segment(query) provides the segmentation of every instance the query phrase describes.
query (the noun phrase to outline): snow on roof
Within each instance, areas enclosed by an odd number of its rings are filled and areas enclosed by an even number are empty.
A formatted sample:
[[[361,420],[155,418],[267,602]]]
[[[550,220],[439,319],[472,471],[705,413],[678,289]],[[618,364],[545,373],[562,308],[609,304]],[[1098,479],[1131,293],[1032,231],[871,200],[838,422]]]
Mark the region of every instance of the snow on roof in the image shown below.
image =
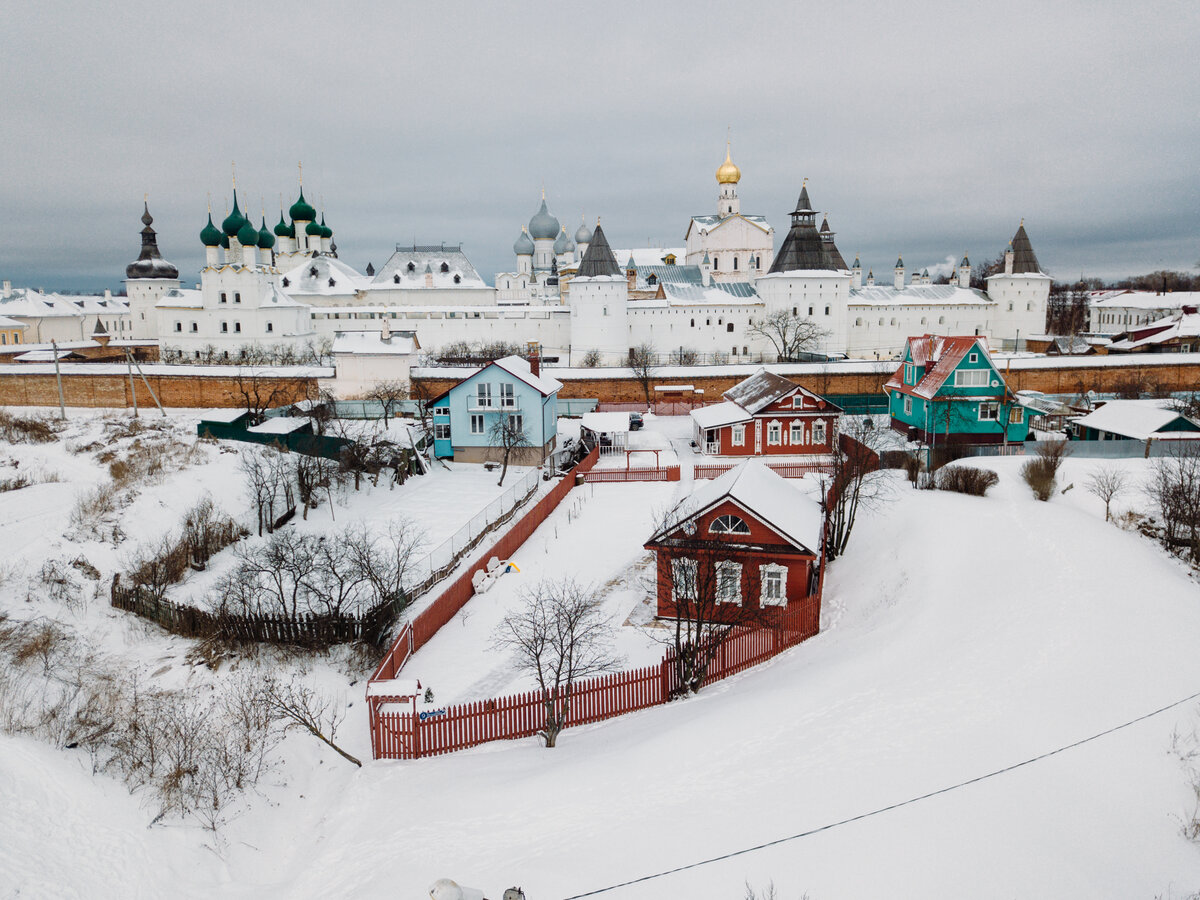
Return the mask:
[[[285,278],[288,283],[286,290],[290,293],[328,295],[340,295],[353,292],[365,287],[371,280],[340,260],[330,256],[317,256],[306,260],[288,271],[279,277],[278,283],[281,287]]]
[[[772,373],[763,368],[752,376],[735,385],[724,393],[725,399],[739,405],[751,414],[757,413],[777,400],[795,391],[798,385],[783,377]]]
[[[380,331],[338,331],[334,338],[331,351],[333,355],[411,355],[419,349],[415,331],[393,331],[389,340],[385,342]]]
[[[246,430],[251,432],[263,434],[289,434],[311,424],[311,419],[306,418],[283,416],[277,416],[265,420],[258,425],[252,426]]]
[[[640,268],[644,266],[664,266],[667,255],[674,255],[679,261],[686,257],[686,248],[650,248],[616,249],[612,251],[618,264],[623,270],[628,261],[632,257],[636,268]]]
[[[1155,309],[1178,309],[1185,305],[1200,305],[1200,292],[1177,292],[1159,293],[1147,291],[1106,291],[1093,298],[1090,305],[1094,308],[1106,309],[1113,308]]]
[[[1138,440],[1147,440],[1151,438],[1174,439],[1194,439],[1200,436],[1194,432],[1171,432],[1161,433],[1162,429],[1179,419],[1190,422],[1186,417],[1168,406],[1170,400],[1114,400],[1106,402],[1088,415],[1072,420],[1078,425]]]
[[[816,553],[820,552],[823,527],[823,518],[819,504],[801,487],[788,481],[758,460],[750,459],[713,480],[700,484],[668,513],[667,523],[651,540],[656,539],[672,531],[685,521],[701,513],[727,498],[733,501],[794,544]]]
[[[203,411],[200,417],[200,422],[221,423],[232,423],[248,415],[248,411],[241,408],[218,408]]]
[[[537,390],[546,397],[558,391],[563,385],[552,377],[533,375],[528,361],[518,356],[510,356],[497,360],[493,363]]]
[[[82,358],[80,355],[69,349],[60,349],[56,352],[52,349],[43,349],[39,350],[32,350],[13,357],[14,361],[23,363],[36,362],[52,362],[56,359],[61,360],[71,357]]]
[[[625,412],[591,412],[583,414],[581,426],[597,433],[620,433],[629,431],[629,414]]]
[[[0,298],[0,314],[8,316],[35,317],[68,317],[90,315],[119,315],[128,314],[128,303],[125,298],[108,295],[103,296],[81,295],[62,295],[55,293],[46,293],[32,289],[15,288],[8,297]]]
[[[898,290],[892,285],[879,284],[850,290],[849,305],[880,306],[903,305],[971,305],[994,304],[982,291],[957,286],[952,284],[942,285],[908,285]]]
[[[726,401],[724,402],[694,410],[690,414],[694,422],[702,429],[716,428],[740,422],[749,421],[750,416],[742,407],[735,403]]]
[[[691,222],[697,226],[701,233],[707,233],[728,222],[740,219],[744,220],[758,227],[766,233],[772,230],[765,216],[757,215],[745,215],[737,213],[725,215],[699,215],[691,217]]]
[[[707,286],[699,284],[664,282],[661,285],[664,297],[668,304],[673,306],[705,304],[714,305],[728,305],[740,303],[758,303],[759,298],[754,286],[746,282],[714,282]],[[638,305],[655,301],[634,301]]]
[[[155,304],[156,308],[203,308],[202,292],[197,289],[185,289],[178,288],[165,292]]]
[[[986,338],[982,336],[954,336],[924,335],[919,337],[909,337],[908,344],[913,363],[919,367],[924,367],[929,362],[934,362],[933,367],[925,372],[915,386],[904,385],[902,376],[903,363],[884,386],[929,399],[933,398],[968,352],[978,347],[988,359],[988,350]]]
[[[395,251],[381,267],[373,279],[368,279],[368,289],[426,289],[425,272],[427,265],[432,274],[433,289],[488,288],[486,284],[459,245],[397,246]],[[458,284],[453,280],[456,275],[460,278]],[[397,275],[401,281],[396,282]]]
[[[1200,336],[1200,314],[1181,312],[1135,328],[1130,328],[1125,339],[1112,341],[1110,348],[1116,350],[1127,350],[1180,338],[1190,338]]]

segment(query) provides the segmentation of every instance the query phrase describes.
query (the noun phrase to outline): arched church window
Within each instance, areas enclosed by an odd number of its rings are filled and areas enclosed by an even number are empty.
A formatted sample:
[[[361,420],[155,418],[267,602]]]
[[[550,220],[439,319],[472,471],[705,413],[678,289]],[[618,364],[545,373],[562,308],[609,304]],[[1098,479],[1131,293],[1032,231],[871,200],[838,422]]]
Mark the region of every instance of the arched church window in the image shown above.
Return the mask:
[[[735,256],[733,259],[733,270],[738,270],[738,258]]]
[[[717,257],[712,257],[712,269],[715,271],[719,269],[719,261]]]

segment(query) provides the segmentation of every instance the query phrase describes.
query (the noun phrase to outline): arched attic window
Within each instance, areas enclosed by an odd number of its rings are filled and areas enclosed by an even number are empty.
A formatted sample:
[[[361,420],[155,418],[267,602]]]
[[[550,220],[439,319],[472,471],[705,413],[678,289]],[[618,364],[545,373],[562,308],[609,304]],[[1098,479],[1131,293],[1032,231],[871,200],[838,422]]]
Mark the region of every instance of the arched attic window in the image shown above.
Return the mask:
[[[647,283],[650,285],[657,285],[657,276],[652,273],[647,278]]]
[[[737,516],[728,514],[717,517],[710,525],[709,532],[715,534],[730,534],[749,535],[750,531],[744,520]]]

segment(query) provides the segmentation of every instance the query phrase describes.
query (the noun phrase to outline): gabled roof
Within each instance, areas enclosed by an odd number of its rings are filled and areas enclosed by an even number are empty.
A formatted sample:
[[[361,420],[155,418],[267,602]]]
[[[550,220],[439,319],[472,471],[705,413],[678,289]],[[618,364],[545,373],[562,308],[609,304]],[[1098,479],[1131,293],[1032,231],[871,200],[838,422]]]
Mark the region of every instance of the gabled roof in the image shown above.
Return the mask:
[[[488,286],[467,257],[460,244],[443,244],[437,245],[396,245],[396,249],[369,281],[368,289],[426,289],[425,273],[427,266],[433,277],[433,289],[482,288]],[[460,278],[458,283],[453,282],[456,275]],[[443,263],[447,268],[446,272],[441,271]],[[397,275],[400,279],[399,284],[395,280]]]
[[[1167,406],[1170,401],[1162,400],[1115,400],[1106,402],[1088,415],[1072,420],[1075,424],[1137,440],[1146,440],[1151,438],[1186,439],[1200,431],[1200,425]],[[1162,432],[1166,428],[1181,420],[1194,428],[1185,431]]]
[[[486,371],[494,365],[538,391],[543,396],[549,396],[557,392],[562,386],[560,382],[550,377],[533,375],[528,361],[516,356],[509,356],[489,363],[429,401],[430,406],[448,396],[452,391]]]
[[[666,537],[685,522],[700,515],[727,499],[733,502],[795,546],[819,555],[821,550],[823,527],[823,518],[819,504],[797,484],[791,483],[757,460],[750,459],[709,482],[701,483],[668,513],[664,524],[647,543],[652,543]]]
[[[885,385],[885,389],[894,389],[926,399],[932,399],[944,385],[947,379],[969,352],[978,347],[990,363],[986,338],[981,336],[950,336],[926,335],[908,338],[906,358],[910,355],[912,363],[926,371],[916,386],[904,385],[903,380],[903,363]],[[925,368],[932,362],[932,368]]]
[[[737,404],[753,415],[783,397],[796,391],[799,386],[786,378],[772,373],[763,368],[758,372],[726,391],[723,395],[725,399]]]
[[[691,218],[685,237],[689,236],[693,227],[699,228],[701,234],[708,233],[725,224],[739,219],[747,222],[768,234],[772,232],[772,227],[763,215],[747,215],[739,213],[723,215],[698,215]]]
[[[702,429],[717,428],[750,420],[750,416],[745,409],[733,402],[726,401],[724,402],[702,407],[691,411],[690,417]]]

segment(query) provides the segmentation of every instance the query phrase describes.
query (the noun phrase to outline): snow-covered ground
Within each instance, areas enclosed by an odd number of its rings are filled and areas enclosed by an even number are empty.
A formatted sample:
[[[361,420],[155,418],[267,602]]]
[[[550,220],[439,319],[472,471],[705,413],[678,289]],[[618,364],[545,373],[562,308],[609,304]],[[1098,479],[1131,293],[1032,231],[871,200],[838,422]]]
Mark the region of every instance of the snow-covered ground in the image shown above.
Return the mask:
[[[999,472],[1000,482],[985,499],[913,490],[897,478],[891,503],[861,516],[848,553],[829,568],[822,634],[767,663],[683,701],[564,733],[551,751],[533,739],[489,745],[441,758],[349,766],[314,741],[294,735],[280,749],[281,765],[217,839],[194,824],[166,821],[148,828],[152,812],[107,775],[92,776],[86,756],[0,735],[0,897],[424,897],[433,879],[448,876],[496,895],[519,883],[530,900],[564,898],[826,826],[975,778],[1109,729],[1200,691],[1200,588],[1184,566],[1145,538],[1103,521],[1103,506],[1083,485],[1090,471],[1114,463],[1143,479],[1150,469],[1145,460],[1066,460],[1061,483],[1074,488],[1039,504],[1018,479],[1019,457],[970,460]],[[1188,768],[1176,751],[1200,725],[1198,700],[1022,768],[802,838],[616,890],[604,896],[736,898],[772,879],[783,897],[1183,897],[1200,889],[1200,847],[1182,837],[1181,825],[1197,808]],[[504,575],[409,663],[444,698],[509,691],[518,681],[477,639],[527,580],[566,571],[607,586],[614,617],[637,608],[632,582],[654,514],[683,484],[591,485],[573,493],[514,558],[522,572]],[[25,593],[12,578],[0,585],[0,611],[13,616],[54,615],[134,665],[169,667],[176,681],[202,689],[225,674],[183,665],[188,645],[96,602],[70,611]],[[0,538],[28,561],[77,551],[63,539],[63,507],[97,473],[66,455],[53,460],[65,482],[0,494]],[[369,756],[363,688],[339,658],[288,664],[344,694],[347,718],[338,735],[352,753]],[[136,515],[172,524],[185,505],[184,482],[228,469],[232,456],[215,457],[138,496]],[[659,650],[625,627],[621,645],[632,658]],[[1146,498],[1130,492],[1115,508],[1146,508]],[[91,561],[108,574],[117,551]],[[32,458],[41,447],[0,448]],[[367,505],[392,501],[381,487]]]

